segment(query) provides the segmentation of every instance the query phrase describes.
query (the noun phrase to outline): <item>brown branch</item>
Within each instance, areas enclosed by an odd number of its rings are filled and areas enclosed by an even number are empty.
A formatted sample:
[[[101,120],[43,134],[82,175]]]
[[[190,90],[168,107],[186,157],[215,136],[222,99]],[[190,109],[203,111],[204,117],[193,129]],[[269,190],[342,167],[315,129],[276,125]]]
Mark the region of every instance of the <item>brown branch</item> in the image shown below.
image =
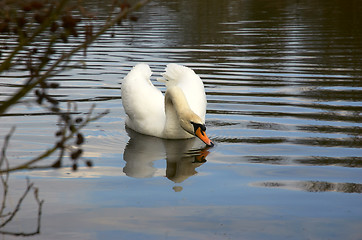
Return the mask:
[[[19,39],[19,44],[11,53],[0,65],[0,73],[5,70],[9,69],[11,66],[11,62],[14,57],[20,51],[26,46],[32,43],[33,40],[48,27],[57,19],[61,11],[69,0],[63,0],[57,5],[59,6],[55,9],[53,15],[52,13],[50,18],[49,18],[40,25],[34,32],[31,36],[21,41]]]
[[[52,76],[55,71],[56,67],[57,67],[63,62],[67,60],[77,52],[81,50],[86,48],[89,44],[93,43],[96,39],[111,27],[122,19],[127,16],[127,14],[138,9],[146,4],[150,0],[144,0],[137,3],[131,7],[123,9],[115,18],[104,25],[98,32],[83,43],[74,48],[66,54],[62,54],[60,58],[50,66],[48,70],[35,80],[30,83],[25,87],[22,88],[0,106],[0,115],[4,114],[11,106],[15,104],[30,91],[36,86],[51,76]]]
[[[2,186],[3,184],[3,199],[1,204],[0,213],[0,217],[6,217],[10,215],[10,213],[6,214],[3,214],[4,211],[6,206],[6,198],[8,191],[9,186],[8,185],[9,173],[5,173],[7,174],[2,174],[0,175]],[[12,128],[8,134],[6,135],[2,149],[0,159],[0,170],[2,166],[5,162],[7,169],[9,166],[9,164],[6,157],[6,150],[7,150],[10,139],[15,130],[15,127],[12,127]]]
[[[0,159],[0,167],[1,169],[2,165],[6,159],[6,150],[7,150],[10,139],[10,138],[14,132],[15,131],[15,127],[12,127],[9,133],[6,135],[2,149]]]
[[[9,217],[1,224],[0,223],[0,228],[1,228],[8,224],[15,216],[20,209],[20,207],[23,201],[27,195],[30,190],[32,189],[33,185],[33,183],[31,183],[30,184],[29,179],[27,179],[27,187],[24,193],[23,194],[19,199],[17,204],[13,211],[11,213]]]
[[[92,117],[93,110],[94,108],[94,104],[88,114],[86,119],[72,131],[71,130],[68,136],[64,136],[61,141],[54,144],[54,146],[47,150],[45,152],[38,156],[27,162],[14,167],[10,167],[6,169],[0,169],[0,175],[4,173],[7,173],[19,170],[32,168],[31,167],[31,165],[49,156],[55,152],[56,150],[65,148],[65,144],[68,140],[72,139],[77,132],[81,129],[85,127],[89,122],[95,121],[97,120],[106,114],[108,114],[108,111],[101,113],[96,116]]]
[[[4,217],[8,217],[0,226],[0,228],[2,228],[12,221],[20,209],[22,203],[25,198],[28,194],[31,189],[34,189],[34,198],[36,201],[38,205],[37,224],[36,231],[27,233],[23,232],[13,232],[0,230],[0,234],[16,236],[32,236],[40,233],[41,220],[42,210],[42,206],[44,202],[44,200],[40,200],[38,194],[38,188],[35,188],[33,183],[30,183],[29,179],[27,179],[27,187],[23,194],[19,199],[17,204],[13,211],[11,212],[6,216],[1,216]],[[4,198],[6,198],[6,195],[4,195]]]
[[[7,171],[9,168],[9,164],[6,155],[6,150],[8,146],[11,137],[15,130],[14,126],[6,136],[4,143],[2,148],[0,162],[0,169],[5,162],[6,166],[5,172],[0,174],[1,181],[3,186],[3,197],[0,210],[0,218],[5,219],[0,225],[0,229],[4,227],[13,220],[16,215],[19,211],[23,201],[26,197],[31,189],[34,189],[34,197],[38,205],[37,227],[36,231],[28,233],[22,232],[12,232],[0,230],[0,234],[3,234],[17,236],[31,236],[40,233],[41,216],[42,212],[42,207],[44,200],[40,200],[38,193],[38,188],[35,188],[33,183],[30,183],[29,179],[27,179],[27,186],[24,192],[18,201],[14,209],[14,210],[8,212],[4,214],[4,211],[6,207],[9,185],[8,186],[9,175],[9,171]]]

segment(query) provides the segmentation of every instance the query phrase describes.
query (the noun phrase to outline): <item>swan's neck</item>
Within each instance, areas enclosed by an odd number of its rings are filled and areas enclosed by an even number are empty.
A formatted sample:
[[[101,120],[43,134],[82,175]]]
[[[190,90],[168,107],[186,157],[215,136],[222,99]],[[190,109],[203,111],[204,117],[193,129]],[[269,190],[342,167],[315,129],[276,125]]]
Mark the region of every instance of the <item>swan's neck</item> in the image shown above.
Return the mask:
[[[180,125],[182,121],[187,121],[189,115],[194,114],[190,108],[186,98],[183,92],[180,88],[175,86],[167,90],[165,94],[165,104],[166,122],[164,132],[164,134],[171,138],[190,138],[194,137],[194,136],[186,132]]]

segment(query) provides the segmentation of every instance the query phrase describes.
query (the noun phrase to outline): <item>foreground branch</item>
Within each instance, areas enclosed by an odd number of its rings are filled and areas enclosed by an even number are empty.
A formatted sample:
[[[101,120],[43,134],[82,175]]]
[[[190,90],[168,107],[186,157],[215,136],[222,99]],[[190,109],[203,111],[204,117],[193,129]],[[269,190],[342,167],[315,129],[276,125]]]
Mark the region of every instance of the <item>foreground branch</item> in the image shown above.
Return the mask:
[[[70,139],[74,138],[75,135],[83,128],[88,125],[88,123],[95,121],[99,119],[105,115],[110,111],[106,111],[95,116],[92,116],[94,107],[94,104],[93,106],[90,110],[85,120],[80,124],[76,126],[74,125],[70,125],[70,127],[66,126],[60,131],[64,131],[61,133],[64,134],[60,141],[56,143],[50,148],[43,153],[36,157],[28,161],[27,162],[14,167],[9,167],[5,169],[1,169],[1,164],[0,167],[0,175],[4,173],[7,173],[24,169],[27,169],[32,168],[32,165],[42,160],[51,155],[56,151],[59,149],[61,151],[60,155],[60,159],[56,161],[60,161],[64,154],[64,151],[68,148],[67,143]],[[68,130],[65,129],[70,129]]]
[[[71,58],[75,53],[81,50],[86,48],[97,39],[111,27],[127,16],[127,14],[136,10],[145,5],[150,0],[144,0],[137,3],[129,8],[124,8],[116,17],[105,24],[97,33],[90,37],[86,41],[74,48],[70,52],[61,55],[61,57],[50,66],[46,72],[45,72],[35,80],[28,82],[31,82],[17,92],[0,106],[0,116],[4,114],[10,107],[18,102],[22,98],[38,85],[43,82],[54,74],[56,69],[60,64],[65,62]]]
[[[19,236],[31,236],[36,235],[40,233],[41,220],[42,210],[42,206],[44,202],[44,200],[40,200],[38,194],[38,188],[35,188],[33,183],[30,183],[29,179],[27,179],[27,186],[23,194],[22,195],[19,199],[14,209],[8,213],[6,214],[2,214],[2,213],[4,209],[1,209],[0,214],[0,219],[5,219],[0,226],[0,234],[6,235]],[[32,232],[13,232],[9,231],[1,230],[3,228],[11,222],[20,210],[22,204],[24,200],[28,194],[32,189],[34,192],[34,199],[36,200],[38,207],[37,220],[36,224],[36,228],[37,229]],[[5,205],[7,195],[6,193],[3,197],[3,205]]]

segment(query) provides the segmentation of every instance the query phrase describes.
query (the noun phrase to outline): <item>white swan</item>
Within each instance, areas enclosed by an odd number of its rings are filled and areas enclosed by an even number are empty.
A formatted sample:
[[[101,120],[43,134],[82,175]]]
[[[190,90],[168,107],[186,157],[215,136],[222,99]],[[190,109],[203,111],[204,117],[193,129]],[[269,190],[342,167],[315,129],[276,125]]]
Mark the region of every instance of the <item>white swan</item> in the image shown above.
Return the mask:
[[[165,83],[167,88],[165,95],[151,83],[150,78],[152,72],[147,64],[137,64],[128,74],[124,79],[121,88],[123,106],[127,115],[126,126],[140,133],[167,139],[184,139],[196,136],[209,146],[214,145],[205,132],[206,97],[203,84],[200,78],[190,68],[172,63],[166,66],[166,71],[162,76],[164,77],[157,80]]]

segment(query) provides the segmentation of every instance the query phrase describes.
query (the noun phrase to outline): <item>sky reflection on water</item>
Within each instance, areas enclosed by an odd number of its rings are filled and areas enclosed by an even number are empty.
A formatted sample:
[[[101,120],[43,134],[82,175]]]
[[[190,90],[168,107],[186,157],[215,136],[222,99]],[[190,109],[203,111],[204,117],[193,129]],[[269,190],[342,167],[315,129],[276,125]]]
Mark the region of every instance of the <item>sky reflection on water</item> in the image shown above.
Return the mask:
[[[362,32],[361,4],[354,1],[317,1],[224,1],[160,1],[153,1],[136,15],[140,18],[137,22],[126,22],[112,30],[114,37],[109,32],[89,49],[85,57],[82,53],[74,57],[73,61],[83,60],[87,67],[74,69],[55,77],[53,81],[62,81],[61,87],[54,92],[65,107],[66,101],[78,101],[78,115],[85,115],[92,103],[97,103],[96,112],[111,109],[111,113],[85,129],[86,142],[85,157],[95,163],[94,168],[81,167],[74,173],[69,166],[59,169],[43,169],[17,172],[10,177],[10,198],[16,199],[23,190],[26,175],[34,181],[45,201],[40,235],[33,239],[300,239],[362,239],[362,210],[361,206],[362,162],[361,140]],[[192,67],[203,79],[208,99],[207,118],[208,135],[217,145],[213,148],[205,150],[199,140],[170,141],[144,136],[127,131],[124,126],[125,114],[121,106],[120,81],[137,62],[149,63],[154,72],[153,79],[159,76],[167,63],[176,62]],[[1,141],[12,125],[18,125],[7,154],[12,164],[17,164],[40,152],[52,142],[56,117],[41,109],[20,104],[0,120]],[[20,214],[9,229],[31,229],[35,219],[34,202],[27,198]],[[0,81],[0,99],[6,97],[16,86],[13,81],[19,72],[12,72]],[[104,3],[89,0],[90,5],[101,15]],[[5,235],[3,239],[19,239]]]

